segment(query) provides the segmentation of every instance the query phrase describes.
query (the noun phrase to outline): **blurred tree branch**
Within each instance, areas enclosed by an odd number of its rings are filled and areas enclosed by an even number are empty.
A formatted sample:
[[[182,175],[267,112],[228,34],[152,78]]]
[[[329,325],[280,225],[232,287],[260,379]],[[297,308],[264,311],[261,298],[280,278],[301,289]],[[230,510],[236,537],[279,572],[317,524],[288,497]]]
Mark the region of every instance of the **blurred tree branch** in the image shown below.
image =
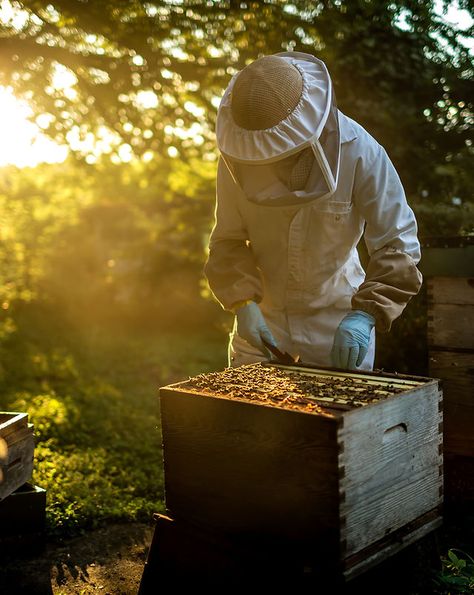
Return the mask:
[[[139,2],[135,0],[11,0],[11,15],[0,22],[0,83],[12,86],[18,95],[27,98],[37,114],[52,114],[47,133],[62,142],[73,128],[95,132],[105,126],[131,145],[137,155],[150,150],[161,153],[171,144],[178,148],[183,159],[215,151],[213,133],[217,101],[232,75],[257,56],[291,49],[316,54],[326,62],[334,80],[340,109],[366,126],[390,152],[410,195],[448,200],[454,195],[468,200],[473,185],[471,132],[473,121],[473,59],[456,28],[440,18],[429,0],[326,0],[316,3],[307,0],[254,2],[196,0]],[[77,82],[68,90],[53,82],[59,65],[76,75]],[[199,123],[201,143],[192,142],[197,133],[181,134]],[[472,14],[472,4],[465,0],[459,6]],[[472,36],[472,28],[461,33],[465,38]],[[139,94],[146,90],[148,103]]]

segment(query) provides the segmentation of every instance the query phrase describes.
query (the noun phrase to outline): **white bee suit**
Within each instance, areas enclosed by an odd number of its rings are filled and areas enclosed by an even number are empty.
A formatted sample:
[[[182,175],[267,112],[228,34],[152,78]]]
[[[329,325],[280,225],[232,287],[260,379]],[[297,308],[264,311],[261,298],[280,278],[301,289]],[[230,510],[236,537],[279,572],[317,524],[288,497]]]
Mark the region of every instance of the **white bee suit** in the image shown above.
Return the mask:
[[[421,276],[416,267],[420,254],[416,222],[397,174],[384,149],[358,124],[336,109],[331,80],[324,64],[310,55],[291,52],[278,54],[298,68],[303,78],[303,90],[299,104],[282,122],[266,130],[246,130],[234,124],[229,106],[232,95],[233,81],[225,92],[218,114],[217,141],[222,157],[218,166],[216,218],[210,241],[210,252],[205,271],[212,291],[224,308],[232,310],[234,304],[250,298],[258,302],[268,325],[281,350],[300,355],[305,362],[328,366],[335,330],[350,309],[362,310],[374,316],[378,330],[386,331],[421,285]],[[313,151],[314,161],[304,190],[290,190],[285,182],[287,175],[285,170],[308,147]],[[261,361],[265,356],[233,332],[230,344],[231,365]],[[356,247],[363,234],[370,258],[367,274],[362,268]],[[361,369],[372,369],[374,360],[374,333]]]

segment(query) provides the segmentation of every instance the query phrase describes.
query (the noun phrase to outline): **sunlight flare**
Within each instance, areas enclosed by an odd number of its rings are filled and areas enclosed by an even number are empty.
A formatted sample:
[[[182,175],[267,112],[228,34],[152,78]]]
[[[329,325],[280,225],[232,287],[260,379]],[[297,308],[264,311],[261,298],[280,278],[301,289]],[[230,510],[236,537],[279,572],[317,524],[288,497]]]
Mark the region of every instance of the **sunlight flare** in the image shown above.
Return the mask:
[[[2,133],[0,144],[0,166],[12,164],[19,167],[34,166],[41,162],[63,162],[68,152],[67,146],[61,146],[41,133],[40,128],[28,119],[33,113],[30,107],[24,102],[17,99],[9,87],[0,87],[0,129]]]

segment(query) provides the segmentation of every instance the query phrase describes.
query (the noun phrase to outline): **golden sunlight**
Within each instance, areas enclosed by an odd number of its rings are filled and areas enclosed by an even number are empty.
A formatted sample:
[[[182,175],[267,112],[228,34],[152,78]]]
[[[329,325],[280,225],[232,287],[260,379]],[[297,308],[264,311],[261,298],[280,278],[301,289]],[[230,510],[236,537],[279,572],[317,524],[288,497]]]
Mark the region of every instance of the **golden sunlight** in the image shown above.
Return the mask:
[[[63,161],[67,155],[69,149],[65,146],[61,146],[41,133],[39,127],[27,119],[32,113],[31,108],[24,102],[17,99],[9,87],[0,87],[0,128],[1,132],[0,149],[0,166],[12,164],[19,167],[34,166],[42,162],[50,163]]]

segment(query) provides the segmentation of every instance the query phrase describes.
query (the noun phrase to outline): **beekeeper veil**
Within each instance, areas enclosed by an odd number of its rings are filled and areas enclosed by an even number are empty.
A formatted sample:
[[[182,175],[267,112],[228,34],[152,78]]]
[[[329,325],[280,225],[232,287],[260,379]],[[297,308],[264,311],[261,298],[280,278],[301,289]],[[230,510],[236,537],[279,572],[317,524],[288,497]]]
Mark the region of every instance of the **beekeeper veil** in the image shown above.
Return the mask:
[[[284,205],[311,201],[330,196],[336,189],[339,171],[340,147],[337,107],[330,77],[324,62],[310,55],[298,52],[287,52],[261,58],[247,66],[233,78],[225,92],[218,111],[216,132],[218,148],[225,163],[234,180],[241,188],[250,201],[269,205]]]

